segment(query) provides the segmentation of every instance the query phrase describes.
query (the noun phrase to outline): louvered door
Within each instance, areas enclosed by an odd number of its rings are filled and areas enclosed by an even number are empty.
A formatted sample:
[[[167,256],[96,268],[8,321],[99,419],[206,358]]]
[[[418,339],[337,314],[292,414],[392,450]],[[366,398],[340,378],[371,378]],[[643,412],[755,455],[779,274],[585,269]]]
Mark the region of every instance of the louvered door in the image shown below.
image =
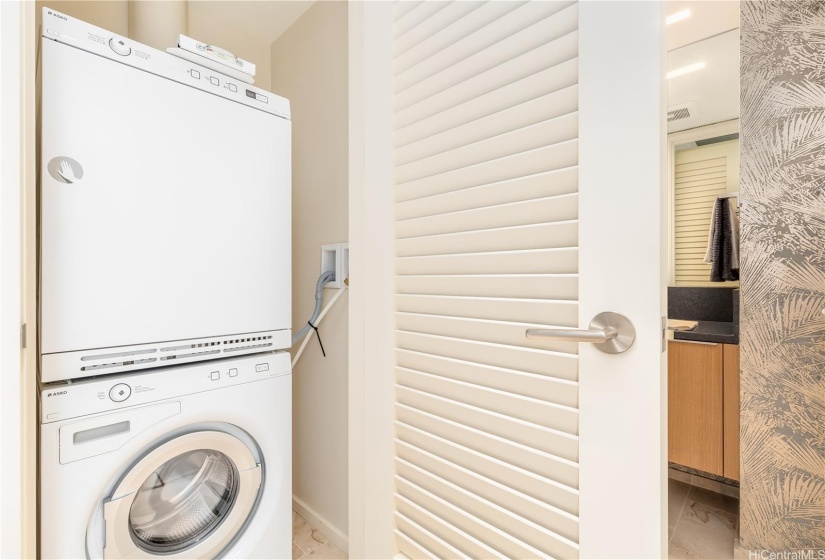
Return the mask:
[[[394,69],[394,152],[396,264],[396,366],[395,515],[399,549],[409,557],[480,558],[576,557],[578,553],[578,440],[577,348],[569,343],[554,346],[525,340],[525,329],[550,323],[570,327],[578,325],[577,197],[578,127],[578,9],[574,2],[425,4],[407,12],[397,3]]]
[[[660,197],[663,127],[659,7],[653,3],[500,2],[395,2],[388,20],[380,5],[364,4],[364,50],[366,82],[392,91],[385,122],[380,88],[366,88],[364,112],[363,162],[359,151],[354,162],[365,169],[364,226],[355,225],[355,245],[365,247],[363,269],[355,248],[352,257],[368,286],[363,293],[368,314],[383,307],[382,232],[392,236],[393,372],[386,371],[382,333],[364,339],[364,467],[351,490],[363,483],[363,526],[356,517],[353,554],[379,558],[398,553],[411,558],[507,558],[658,557],[664,550],[663,488],[665,468],[661,419],[662,206]],[[599,311],[622,312],[635,322],[639,341],[624,355],[608,356],[587,345],[526,339],[527,328],[585,328]],[[392,64],[375,50],[385,38]],[[392,206],[382,207],[386,186],[392,184]],[[382,229],[387,213],[393,215],[392,231]],[[392,25],[391,36],[382,27],[370,35],[370,26]],[[385,176],[381,170],[390,155],[392,162]]]

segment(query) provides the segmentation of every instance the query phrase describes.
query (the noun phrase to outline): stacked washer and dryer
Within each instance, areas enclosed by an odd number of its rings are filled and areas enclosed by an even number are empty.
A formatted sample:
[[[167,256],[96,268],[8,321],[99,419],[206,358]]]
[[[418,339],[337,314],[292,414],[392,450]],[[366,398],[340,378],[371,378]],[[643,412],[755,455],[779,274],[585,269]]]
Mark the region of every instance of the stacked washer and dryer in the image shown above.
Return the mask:
[[[42,558],[289,558],[291,554],[291,373],[288,349],[291,344],[291,126],[288,100],[44,7],[41,44],[40,319],[40,551]]]

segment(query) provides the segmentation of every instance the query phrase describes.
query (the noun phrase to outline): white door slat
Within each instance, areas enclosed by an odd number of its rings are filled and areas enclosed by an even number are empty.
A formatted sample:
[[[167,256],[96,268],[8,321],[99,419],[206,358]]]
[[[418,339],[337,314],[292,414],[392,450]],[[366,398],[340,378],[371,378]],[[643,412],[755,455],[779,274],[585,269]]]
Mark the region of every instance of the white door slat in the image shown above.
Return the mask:
[[[505,391],[486,388],[476,384],[454,380],[441,376],[401,367],[396,367],[396,380],[399,385],[425,392],[431,392],[460,403],[491,411],[534,424],[573,434],[577,432],[578,414],[576,409]]]
[[[493,138],[504,139],[504,134],[539,123],[577,112],[578,106],[578,88],[574,85],[526,101],[456,127],[451,128],[397,148],[395,152],[395,165],[402,166],[438,154]]]
[[[415,449],[422,450],[528,495],[539,498],[548,504],[574,515],[578,514],[578,467],[574,462],[481,431],[401,404],[396,404],[397,420],[395,426],[399,444],[397,446],[398,456],[410,460],[415,460]]]
[[[413,237],[514,226],[575,220],[578,215],[578,194],[573,194],[516,202],[493,206],[440,214],[405,220],[396,220],[396,235],[400,238]]]
[[[399,441],[399,445],[404,447],[403,457],[399,457],[400,460],[420,468],[456,485],[473,492],[479,496],[497,504],[539,525],[553,529],[566,538],[577,538],[578,534],[577,516],[563,509],[550,505],[535,495],[528,495],[476,472],[451,462],[440,456],[406,443]],[[569,501],[575,505],[575,492],[571,492]],[[546,492],[539,495],[544,498]]]
[[[400,184],[459,170],[460,169],[544,147],[575,140],[578,132],[578,114],[573,112],[508,131],[496,136],[469,143],[403,164],[396,163],[394,174],[396,182]]]
[[[411,484],[447,502],[500,530],[499,538],[494,541],[497,548],[504,551],[512,558],[527,558],[535,551],[539,552],[539,558],[552,557],[569,557],[577,553],[577,545],[568,539],[533,522],[515,514],[511,511],[472,492],[439,477],[401,459],[396,459],[397,480]],[[575,526],[577,519],[555,521],[566,529],[568,524]]]
[[[566,7],[564,3],[558,2],[552,4],[527,2],[512,7],[508,10],[497,6],[498,2],[489,2],[483,6],[488,9],[481,14],[475,14],[471,17],[462,18],[462,22],[475,27],[470,33],[466,33],[455,41],[455,27],[447,27],[419,44],[419,50],[429,52],[430,56],[422,59],[419,52],[417,63],[411,65],[406,57],[395,57],[393,64],[395,73],[393,86],[396,94],[400,94],[415,85],[430,81],[439,74],[448,69],[457,73],[466,69],[467,63],[480,53],[484,53],[487,58],[488,68],[514,56],[513,49],[518,55],[528,49],[521,45],[512,46],[507,43],[517,32],[526,30],[549,16],[562,10]],[[482,20],[485,25],[477,25]],[[545,37],[551,34],[545,31]],[[494,13],[498,17],[491,17]]]
[[[577,272],[578,252],[576,248],[554,249],[508,250],[495,252],[459,253],[400,257],[396,259],[396,273],[400,275],[413,274],[531,274],[573,274]]]
[[[504,558],[502,554],[489,547],[457,526],[450,523],[444,517],[433,512],[396,491],[395,498],[398,509],[397,513],[416,525],[421,530],[447,544],[446,548],[460,551],[457,556],[442,556],[445,560],[455,558],[470,558],[474,559],[481,558],[499,559]],[[409,525],[403,526],[406,530],[410,529]]]
[[[418,538],[409,537],[398,529],[392,532],[398,545],[398,550],[405,556],[411,560],[434,560],[438,558],[444,558],[444,556],[440,556],[435,553],[428,550],[421,545],[422,540],[422,532],[418,532]],[[397,525],[400,527],[405,521],[399,519]],[[456,552],[454,557],[458,559],[458,553]],[[398,515],[396,512],[396,519],[398,519]]]
[[[446,8],[449,3],[444,1],[429,1],[421,3],[398,19],[394,21],[393,27],[394,29],[394,36],[396,43],[400,41],[404,35],[422,24],[440,11]]]
[[[396,331],[396,347],[403,349],[439,355],[458,360],[474,361],[497,367],[508,368],[577,382],[577,358],[575,354],[570,354],[484,342],[436,335],[403,331]]]
[[[574,166],[494,183],[401,202],[395,204],[396,219],[401,220],[453,212],[528,200],[560,196],[575,193],[577,189],[578,168]]]
[[[507,391],[526,396],[531,396],[550,402],[573,407],[578,407],[578,383],[545,376],[461,360],[452,359],[442,356],[401,349],[396,349],[396,360],[398,366],[427,372],[457,380],[475,383],[485,387]]]
[[[517,322],[537,324],[549,324],[552,318],[553,327],[578,327],[578,302],[557,300],[490,298],[454,296],[408,295],[398,294],[395,299],[397,311],[407,312],[511,322]]]
[[[495,275],[465,274],[463,275],[401,275],[396,278],[396,289],[399,294],[472,296],[487,297],[577,300],[578,279],[576,274],[505,274]]]
[[[578,454],[578,438],[573,434],[535,424],[502,414],[408,387],[396,385],[396,395],[398,403],[450,420],[498,437],[510,440],[525,446],[533,446],[540,451],[570,460],[575,460]]]
[[[575,343],[565,342],[549,342],[527,339],[524,332],[529,328],[546,328],[550,325],[497,321],[415,313],[396,312],[396,328],[400,331],[455,338],[460,338],[514,347],[520,347],[552,351],[568,354],[577,354],[578,348]]]
[[[457,105],[435,113],[428,117],[420,117],[402,125],[397,122],[393,134],[393,143],[396,148],[401,148],[415,142],[438,135],[454,128],[497,114],[541,96],[576,86],[578,74],[578,61],[574,58],[541,70],[510,84],[505,85]]]
[[[401,184],[396,184],[397,202],[464,189],[573,166],[578,163],[578,140],[568,140],[554,144],[498,158],[440,174],[406,182]]]
[[[396,111],[412,106],[439,93],[485,74],[496,76],[502,67],[509,70],[511,66],[507,62],[541,47],[555,38],[570,34],[576,31],[577,10],[575,6],[565,7],[555,3],[529,3],[497,20],[493,26],[489,26],[453,45],[442,54],[396,77],[394,103]],[[508,28],[521,27],[520,31],[514,35]]]
[[[512,227],[399,239],[395,243],[396,255],[401,257],[466,253],[525,250],[534,249],[575,248],[578,244],[578,221],[562,222]]]
[[[441,13],[437,23],[433,21],[431,28],[423,27],[417,30],[418,35],[408,35],[405,40],[396,42],[393,60],[393,71],[396,77],[401,76],[408,69],[442,52],[462,38],[499,19],[509,12],[518,8],[524,2],[453,2]]]
[[[454,526],[461,526],[463,532],[473,536],[480,541],[490,546],[491,550],[502,550],[495,557],[502,555],[506,558],[541,558],[547,556],[529,546],[514,539],[501,529],[477,517],[471,513],[455,504],[436,495],[407,480],[396,475],[395,478],[397,493],[401,496],[429,511],[437,512],[439,516]]]
[[[529,51],[507,62],[485,71],[409,106],[396,109],[394,116],[395,128],[402,128],[412,123],[432,116],[532,75],[541,70],[577,57],[578,33],[573,31]]]

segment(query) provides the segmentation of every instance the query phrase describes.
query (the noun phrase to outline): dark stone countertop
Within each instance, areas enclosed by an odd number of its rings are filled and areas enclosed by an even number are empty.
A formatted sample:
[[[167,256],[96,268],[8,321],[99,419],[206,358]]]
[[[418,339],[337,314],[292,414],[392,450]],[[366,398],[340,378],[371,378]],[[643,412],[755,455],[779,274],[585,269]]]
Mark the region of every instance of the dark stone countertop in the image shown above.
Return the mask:
[[[674,331],[674,340],[685,340],[705,342],[711,342],[731,344],[739,344],[738,330],[734,322],[699,321],[697,326],[693,330],[687,331]]]

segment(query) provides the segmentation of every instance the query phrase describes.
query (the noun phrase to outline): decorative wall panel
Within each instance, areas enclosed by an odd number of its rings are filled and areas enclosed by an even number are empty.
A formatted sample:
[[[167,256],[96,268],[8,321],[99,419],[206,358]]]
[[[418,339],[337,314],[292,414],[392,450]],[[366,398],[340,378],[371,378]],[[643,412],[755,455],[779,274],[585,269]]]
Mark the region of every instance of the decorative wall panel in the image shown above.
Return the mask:
[[[762,0],[741,2],[741,158],[742,244],[741,290],[743,313],[741,337],[742,351],[741,382],[742,428],[741,548],[776,551],[825,548],[825,92],[825,2],[806,0],[785,1]]]

